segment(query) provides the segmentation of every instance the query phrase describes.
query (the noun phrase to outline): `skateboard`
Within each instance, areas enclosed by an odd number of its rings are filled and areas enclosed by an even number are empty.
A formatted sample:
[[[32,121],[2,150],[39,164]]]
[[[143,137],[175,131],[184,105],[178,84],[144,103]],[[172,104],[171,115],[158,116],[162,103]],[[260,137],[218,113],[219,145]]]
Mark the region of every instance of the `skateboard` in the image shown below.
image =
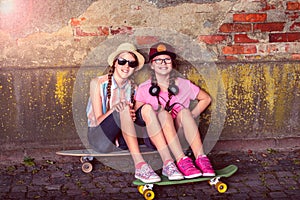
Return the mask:
[[[93,169],[92,161],[97,157],[108,157],[125,156],[129,156],[131,155],[129,151],[130,150],[125,150],[115,151],[108,153],[101,153],[96,151],[92,149],[81,149],[77,150],[65,150],[56,152],[57,155],[66,156],[71,156],[80,157],[80,162],[82,163],[82,167],[81,168],[84,173],[90,173]],[[157,151],[149,148],[145,145],[140,145],[140,150],[142,155],[159,153]]]
[[[133,181],[133,184],[137,186],[139,193],[143,195],[146,200],[150,200],[154,199],[155,195],[154,191],[153,190],[154,185],[173,185],[178,184],[193,183],[203,181],[207,181],[210,185],[215,187],[219,193],[225,193],[227,190],[227,185],[219,180],[221,179],[219,178],[225,177],[229,177],[233,175],[238,169],[239,168],[235,165],[231,165],[219,170],[215,170],[216,176],[212,177],[201,177],[190,179],[176,180],[172,181],[168,180],[168,178],[164,176],[161,176],[161,182],[151,183],[152,184],[147,184],[137,179]]]

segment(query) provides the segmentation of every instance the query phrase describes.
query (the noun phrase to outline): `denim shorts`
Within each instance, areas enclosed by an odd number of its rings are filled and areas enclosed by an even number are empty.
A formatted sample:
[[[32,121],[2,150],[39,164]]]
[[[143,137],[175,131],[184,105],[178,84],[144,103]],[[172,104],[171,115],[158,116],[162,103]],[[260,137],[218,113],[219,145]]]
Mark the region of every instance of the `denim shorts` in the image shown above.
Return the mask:
[[[122,135],[122,132],[120,126],[120,116],[118,112],[115,111],[112,113],[107,117],[96,127],[89,127],[88,130],[88,140],[93,149],[94,149],[99,152],[106,153],[112,152],[112,151],[128,149],[128,148],[124,139]],[[116,139],[118,139],[119,145],[118,149],[114,143]]]

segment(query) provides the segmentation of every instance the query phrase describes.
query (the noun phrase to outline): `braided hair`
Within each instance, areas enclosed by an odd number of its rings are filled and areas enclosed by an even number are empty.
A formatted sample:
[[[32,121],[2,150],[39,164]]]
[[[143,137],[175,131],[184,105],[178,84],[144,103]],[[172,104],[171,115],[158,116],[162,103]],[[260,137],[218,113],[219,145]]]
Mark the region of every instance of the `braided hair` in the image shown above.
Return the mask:
[[[110,108],[111,90],[112,81],[112,77],[114,73],[115,69],[115,65],[118,57],[119,55],[115,57],[115,59],[112,66],[111,65],[108,73],[108,77],[107,94],[107,110],[111,109]],[[131,75],[129,78],[129,79],[131,86],[131,95],[130,99],[133,106],[134,107],[136,102],[134,98],[135,93],[135,89],[136,85],[134,81],[134,75]],[[138,60],[137,56],[133,53],[131,52],[127,52],[130,54],[134,57],[135,60]]]

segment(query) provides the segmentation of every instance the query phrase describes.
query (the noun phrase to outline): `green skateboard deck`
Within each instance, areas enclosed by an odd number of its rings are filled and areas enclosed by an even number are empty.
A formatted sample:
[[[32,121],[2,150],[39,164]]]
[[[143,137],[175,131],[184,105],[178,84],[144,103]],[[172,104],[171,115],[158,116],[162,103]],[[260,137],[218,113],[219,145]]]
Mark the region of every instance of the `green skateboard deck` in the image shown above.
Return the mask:
[[[208,181],[211,186],[215,186],[215,188],[219,191],[217,192],[223,193],[227,191],[227,185],[219,180],[221,179],[219,178],[225,177],[229,177],[233,175],[238,169],[239,168],[235,165],[231,165],[219,170],[215,170],[216,176],[212,177],[202,177],[190,179],[176,180],[172,181],[168,180],[168,178],[164,176],[161,176],[161,181],[155,183],[147,184],[137,179],[133,181],[133,184],[138,186],[138,191],[143,195],[145,199],[149,200],[154,199],[155,195],[152,189],[153,189],[154,185],[170,185],[181,184],[199,182],[204,181]]]

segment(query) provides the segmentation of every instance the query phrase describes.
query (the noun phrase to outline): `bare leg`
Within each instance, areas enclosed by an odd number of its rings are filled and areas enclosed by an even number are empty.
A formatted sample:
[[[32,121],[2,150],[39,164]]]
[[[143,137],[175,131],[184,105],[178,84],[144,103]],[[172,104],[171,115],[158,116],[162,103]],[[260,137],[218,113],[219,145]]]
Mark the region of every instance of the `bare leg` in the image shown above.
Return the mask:
[[[157,118],[156,114],[153,110],[151,105],[145,104],[142,108],[141,112],[142,114],[143,120],[145,121],[146,125],[147,131],[151,140],[156,147],[161,157],[163,162],[170,160],[173,160],[169,150],[159,122]]]
[[[184,157],[185,156],[180,143],[177,133],[175,128],[173,119],[172,117],[167,111],[163,110],[158,115],[159,120],[163,130],[164,135],[169,146],[172,152],[175,157],[176,161],[177,161]]]
[[[142,162],[145,162],[144,159],[141,154],[139,147],[135,129],[133,121],[130,115],[130,111],[129,106],[126,106],[124,110],[120,112],[120,116],[121,126],[122,133],[126,143],[132,156],[135,167],[138,163]]]
[[[184,134],[186,138],[186,139],[190,145],[194,155],[196,158],[200,155],[202,155],[204,154],[202,142],[200,137],[200,133],[196,123],[189,109],[184,109],[179,112],[177,117],[176,120],[177,125],[183,127]]]

